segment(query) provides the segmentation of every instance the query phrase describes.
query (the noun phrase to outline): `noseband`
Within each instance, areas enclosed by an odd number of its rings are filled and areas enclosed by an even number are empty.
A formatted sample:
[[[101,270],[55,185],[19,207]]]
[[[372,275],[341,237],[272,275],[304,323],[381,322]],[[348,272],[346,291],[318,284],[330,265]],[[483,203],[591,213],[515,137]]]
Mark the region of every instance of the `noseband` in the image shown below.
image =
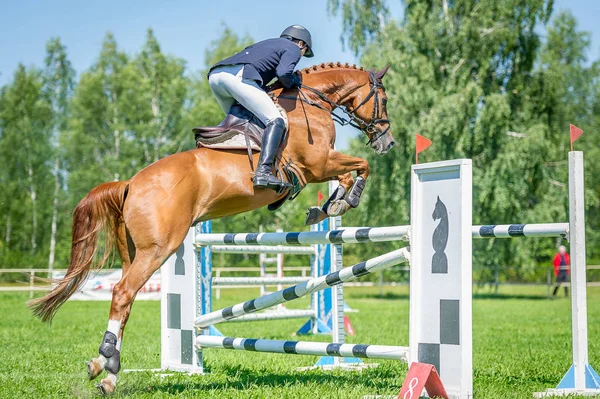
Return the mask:
[[[379,94],[378,88],[384,88],[383,84],[376,78],[374,72],[369,71],[369,76],[371,89],[367,96],[363,100],[362,102],[353,109],[348,109],[340,104],[331,100],[322,92],[314,88],[302,84],[299,91],[300,100],[310,105],[315,106],[330,113],[333,120],[343,126],[349,125],[360,130],[368,136],[373,135],[366,144],[369,145],[383,137],[390,129],[390,120],[379,118],[380,111]],[[368,123],[356,116],[356,112],[364,105],[368,103],[371,98],[375,99],[370,123]],[[314,93],[322,100],[331,106],[331,110],[318,103],[311,100],[303,93],[301,89],[305,89]],[[375,126],[380,123],[387,123],[387,128],[381,131]],[[341,116],[333,111],[340,109],[347,117]],[[295,97],[280,95],[279,97],[284,98],[297,99]]]

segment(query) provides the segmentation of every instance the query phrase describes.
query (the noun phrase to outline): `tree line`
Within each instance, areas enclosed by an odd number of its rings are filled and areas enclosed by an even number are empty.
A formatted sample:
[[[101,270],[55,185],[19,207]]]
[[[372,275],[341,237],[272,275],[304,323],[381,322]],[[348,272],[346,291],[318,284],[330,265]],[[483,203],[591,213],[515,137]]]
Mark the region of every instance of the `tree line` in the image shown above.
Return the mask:
[[[502,2],[405,0],[403,20],[394,20],[385,1],[357,0],[328,0],[329,13],[341,13],[344,29],[342,42],[358,55],[366,68],[392,66],[384,81],[388,98],[388,110],[397,146],[383,158],[367,149],[359,135],[348,151],[369,160],[372,172],[360,207],[343,219],[346,225],[378,226],[409,223],[410,206],[410,166],[414,161],[414,136],[417,132],[433,140],[434,145],[419,157],[421,162],[458,158],[474,159],[474,224],[493,224],[568,221],[568,125],[572,122],[586,131],[576,146],[585,151],[588,259],[599,259],[600,147],[597,137],[600,105],[599,61],[591,62],[585,57],[590,46],[589,34],[578,30],[576,21],[568,12],[552,17],[552,0],[506,1]],[[169,154],[194,148],[192,126],[217,124],[223,116],[210,91],[205,76],[207,68],[253,41],[224,27],[221,37],[207,46],[205,69],[191,72],[183,59],[165,54],[151,29],[143,46],[135,55],[122,52],[112,34],[107,34],[95,64],[77,74],[70,63],[67,49],[58,37],[47,42],[45,64],[31,69],[20,65],[7,85],[0,89],[0,152],[3,166],[0,170],[0,267],[67,267],[70,251],[71,213],[78,201],[100,182],[127,179],[140,169]],[[477,241],[475,247],[474,267],[518,266],[520,279],[539,279],[559,242],[547,239]],[[264,209],[224,219],[214,224],[215,231],[256,231],[261,224],[265,230],[302,228],[305,208],[316,203],[317,189],[327,191],[323,185],[308,188],[299,198],[273,213]],[[345,248],[347,263],[375,255],[390,248],[389,243]],[[240,255],[221,258],[230,263],[257,263]]]

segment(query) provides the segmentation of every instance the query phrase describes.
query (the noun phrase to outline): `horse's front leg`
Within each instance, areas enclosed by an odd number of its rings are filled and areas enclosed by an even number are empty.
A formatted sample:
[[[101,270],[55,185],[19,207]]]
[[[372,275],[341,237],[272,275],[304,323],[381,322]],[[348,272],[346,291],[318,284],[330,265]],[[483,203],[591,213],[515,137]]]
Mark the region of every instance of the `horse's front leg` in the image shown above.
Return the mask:
[[[350,208],[355,208],[359,205],[361,196],[366,184],[366,180],[369,174],[370,169],[367,161],[363,159],[347,155],[331,150],[325,167],[317,182],[327,181],[337,179],[340,184],[325,203],[322,208],[314,207],[310,207],[305,223],[308,224],[314,224],[319,222],[329,216],[340,216],[346,213]],[[357,175],[356,180],[352,176],[352,171],[356,171]]]

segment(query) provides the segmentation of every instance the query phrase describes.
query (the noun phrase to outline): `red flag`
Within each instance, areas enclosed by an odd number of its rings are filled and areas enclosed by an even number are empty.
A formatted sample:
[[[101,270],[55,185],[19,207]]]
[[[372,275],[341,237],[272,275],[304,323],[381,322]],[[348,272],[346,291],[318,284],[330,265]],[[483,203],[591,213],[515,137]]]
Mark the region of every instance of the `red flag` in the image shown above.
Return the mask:
[[[583,130],[571,124],[570,125],[570,135],[571,151],[573,151],[573,143],[583,134]]]
[[[322,201],[324,198],[324,196],[320,190],[318,192],[318,206],[320,206]]]
[[[416,162],[418,165],[418,154],[420,153],[432,145],[432,141],[418,134],[416,134]]]

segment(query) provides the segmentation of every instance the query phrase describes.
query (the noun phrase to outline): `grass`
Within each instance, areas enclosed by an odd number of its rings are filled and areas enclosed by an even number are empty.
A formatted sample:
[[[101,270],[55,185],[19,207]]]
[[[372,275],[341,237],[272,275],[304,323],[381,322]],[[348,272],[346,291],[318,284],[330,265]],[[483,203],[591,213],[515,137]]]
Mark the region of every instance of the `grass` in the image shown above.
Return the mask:
[[[545,300],[545,287],[519,286],[502,288],[497,297],[476,291],[473,306],[474,334],[474,390],[476,399],[499,398],[533,398],[531,393],[555,386],[571,364],[570,300],[561,297],[555,300]],[[376,360],[380,367],[358,372],[295,371],[297,367],[314,365],[317,357],[211,350],[205,350],[205,358],[209,373],[201,376],[175,375],[164,377],[148,372],[121,373],[115,398],[362,398],[366,395],[398,395],[407,366],[395,361]],[[98,398],[93,382],[88,382],[84,361],[95,355],[106,327],[109,302],[68,302],[59,312],[51,326],[45,325],[32,317],[24,305],[29,296],[25,294],[0,294],[0,398]],[[361,312],[349,314],[358,336],[347,338],[348,342],[397,345],[408,345],[408,287],[385,288],[384,298],[379,297],[377,288],[346,288],[346,301]],[[160,310],[158,302],[135,302],[123,344],[122,363],[124,369],[158,368],[160,364]],[[225,335],[258,338],[288,339],[304,320],[282,320],[265,322],[220,324],[219,328]],[[600,369],[600,288],[588,288],[589,345],[590,363]],[[251,298],[258,290],[222,290],[222,298],[214,308]],[[300,299],[293,307],[303,308],[308,303]],[[306,339],[326,341],[328,337],[320,336]]]

